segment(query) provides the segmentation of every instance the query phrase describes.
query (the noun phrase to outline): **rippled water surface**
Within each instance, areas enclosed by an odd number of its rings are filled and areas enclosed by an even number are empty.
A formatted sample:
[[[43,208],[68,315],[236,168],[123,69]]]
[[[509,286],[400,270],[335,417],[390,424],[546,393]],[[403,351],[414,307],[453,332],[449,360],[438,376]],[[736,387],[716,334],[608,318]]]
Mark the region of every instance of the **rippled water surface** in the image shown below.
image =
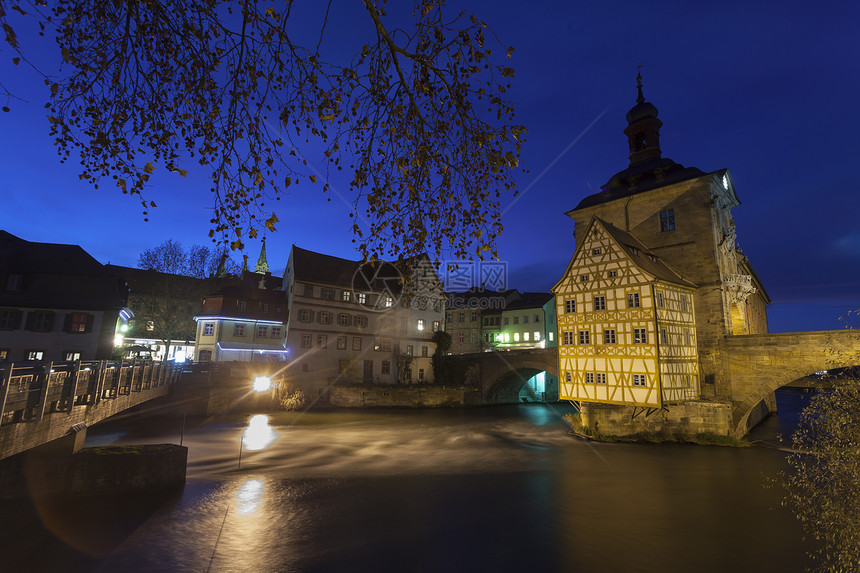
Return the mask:
[[[802,571],[806,562],[799,528],[791,515],[779,506],[779,490],[763,488],[764,480],[783,468],[783,454],[776,449],[596,444],[569,436],[562,420],[563,406],[523,405],[455,410],[389,410],[323,411],[297,415],[277,412],[251,423],[251,415],[198,419],[172,416],[109,424],[91,429],[87,445],[176,442],[188,446],[188,481],[183,491],[165,500],[139,501],[126,507],[63,508],[53,512],[41,507],[29,543],[18,543],[13,564],[21,570],[142,571],[704,571]],[[90,515],[89,521],[68,517]]]

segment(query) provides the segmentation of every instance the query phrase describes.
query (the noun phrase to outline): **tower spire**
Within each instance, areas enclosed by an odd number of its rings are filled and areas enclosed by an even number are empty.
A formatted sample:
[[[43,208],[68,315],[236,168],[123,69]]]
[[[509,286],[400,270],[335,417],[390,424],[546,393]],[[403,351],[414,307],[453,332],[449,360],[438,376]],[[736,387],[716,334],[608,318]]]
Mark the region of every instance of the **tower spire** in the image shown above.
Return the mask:
[[[643,85],[642,81],[641,70],[642,65],[637,65],[637,86],[638,92],[637,103],[641,103],[645,102],[645,101],[642,89]]]
[[[269,267],[267,261],[266,252],[265,235],[262,240],[262,244],[261,251],[256,264],[255,269],[255,273],[261,274],[265,274],[269,272]]]
[[[654,159],[659,159],[662,153],[659,144],[659,132],[662,122],[657,118],[658,112],[656,107],[645,99],[643,93],[643,85],[640,64],[637,68],[637,87],[638,95],[635,106],[627,113],[628,126],[624,131],[628,138],[630,166]]]

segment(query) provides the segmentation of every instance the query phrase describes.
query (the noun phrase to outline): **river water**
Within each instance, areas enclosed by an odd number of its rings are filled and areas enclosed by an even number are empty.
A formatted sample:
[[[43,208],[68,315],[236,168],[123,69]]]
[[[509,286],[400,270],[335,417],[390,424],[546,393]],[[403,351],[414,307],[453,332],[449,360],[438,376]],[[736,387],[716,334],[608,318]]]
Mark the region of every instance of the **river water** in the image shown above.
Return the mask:
[[[532,404],[452,410],[331,410],[301,414],[269,413],[267,419],[247,415],[185,420],[174,415],[108,423],[90,430],[87,445],[158,443],[182,441],[188,448],[188,479],[184,490],[165,499],[136,499],[121,507],[88,502],[82,506],[18,508],[3,517],[22,526],[2,531],[6,570],[135,572],[140,571],[308,572],[349,571],[662,571],[803,571],[809,549],[793,516],[779,505],[780,490],[763,486],[784,467],[784,453],[771,447],[735,448],[688,446],[600,444],[573,438],[561,418],[566,406]],[[773,437],[781,422],[774,418],[752,436],[758,440]]]

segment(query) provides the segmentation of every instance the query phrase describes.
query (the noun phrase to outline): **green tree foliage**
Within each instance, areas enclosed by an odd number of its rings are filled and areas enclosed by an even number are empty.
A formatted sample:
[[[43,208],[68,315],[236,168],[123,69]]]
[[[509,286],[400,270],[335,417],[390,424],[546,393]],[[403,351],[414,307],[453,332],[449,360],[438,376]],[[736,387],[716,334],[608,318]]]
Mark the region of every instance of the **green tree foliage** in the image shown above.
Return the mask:
[[[399,259],[433,249],[437,254],[450,247],[456,257],[496,256],[495,239],[502,229],[499,205],[504,193],[512,190],[525,128],[513,124],[514,110],[504,98],[515,70],[494,58],[512,58],[513,48],[503,46],[484,21],[468,13],[451,14],[443,0],[415,0],[410,16],[388,14],[385,0],[362,0],[364,20],[356,21],[351,31],[358,36],[352,57],[339,57],[335,50],[325,50],[333,3],[205,0],[55,0],[49,11],[42,1],[0,0],[0,23],[18,62],[23,49],[11,23],[12,11],[36,17],[56,37],[64,67],[58,80],[45,79],[50,91],[48,118],[62,159],[81,161],[81,178],[98,186],[106,181],[141,200],[144,216],[156,205],[145,194],[156,170],[187,176],[189,161],[204,167],[211,176],[214,207],[210,236],[242,249],[244,237],[256,237],[260,229],[274,230],[278,220],[269,203],[298,182],[321,185],[323,193],[332,193],[328,175],[341,170],[352,187],[354,241],[365,257],[381,254]],[[319,157],[305,157],[319,147]]]
[[[435,344],[435,350],[431,360],[434,373],[434,382],[438,384],[457,385],[463,384],[469,367],[465,360],[462,356],[447,355],[452,345],[452,338],[447,332],[441,331],[437,331],[432,336],[430,340]]]

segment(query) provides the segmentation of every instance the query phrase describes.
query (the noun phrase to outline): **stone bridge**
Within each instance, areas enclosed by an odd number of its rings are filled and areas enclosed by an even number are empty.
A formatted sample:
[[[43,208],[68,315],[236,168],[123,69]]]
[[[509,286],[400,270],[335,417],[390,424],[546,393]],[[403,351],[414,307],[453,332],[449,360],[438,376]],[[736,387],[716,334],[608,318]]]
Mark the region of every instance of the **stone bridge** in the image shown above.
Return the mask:
[[[115,414],[151,399],[167,395],[169,387],[181,374],[180,367],[170,364],[150,361],[84,362],[73,362],[34,364],[8,364],[0,369],[0,460],[64,437],[68,441],[69,453],[82,447],[87,427]]]
[[[472,366],[471,372],[481,389],[481,393],[486,403],[518,402],[518,392],[530,377],[544,371],[558,379],[558,353],[556,347],[550,348],[484,352],[463,355]],[[557,400],[557,382],[554,394]]]
[[[834,368],[860,365],[860,329],[847,330],[729,336],[722,340],[716,350],[716,391],[718,399],[732,400],[733,433],[737,436],[743,436],[758,421],[754,415],[762,401],[766,403],[776,389],[815,372]]]

